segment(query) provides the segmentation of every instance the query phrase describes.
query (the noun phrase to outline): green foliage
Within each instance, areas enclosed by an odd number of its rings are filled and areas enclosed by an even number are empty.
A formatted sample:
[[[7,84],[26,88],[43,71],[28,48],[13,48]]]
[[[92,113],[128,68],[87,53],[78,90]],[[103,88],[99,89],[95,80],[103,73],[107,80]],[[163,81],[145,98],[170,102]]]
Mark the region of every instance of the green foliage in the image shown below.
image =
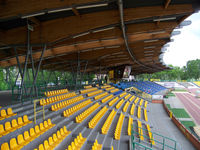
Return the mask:
[[[66,80],[69,85],[76,83],[75,82],[76,73],[74,76],[72,73],[68,72],[55,71],[53,72],[47,70],[39,71],[37,78],[36,85],[47,85],[48,83],[52,83],[56,85],[61,85],[66,86]],[[18,69],[15,67],[11,67],[7,73],[5,68],[0,68],[0,90],[11,90],[14,85],[15,85],[15,81],[18,73]],[[25,75],[24,82],[26,85],[26,87],[32,87],[33,81],[34,80],[33,75],[32,69],[28,69]],[[96,76],[93,74],[87,74],[81,77],[83,81],[91,81]],[[21,80],[21,76],[20,77],[19,75],[18,80]],[[8,73],[9,71],[9,75]],[[35,74],[35,71],[34,72]]]
[[[143,74],[136,76],[136,79],[140,80],[149,79],[153,79],[170,80],[184,80],[193,79],[197,80],[200,79],[200,59],[198,59],[194,60],[188,61],[186,66],[182,67],[182,68],[170,65],[168,66],[172,68],[172,69],[159,72],[158,72],[151,74]]]

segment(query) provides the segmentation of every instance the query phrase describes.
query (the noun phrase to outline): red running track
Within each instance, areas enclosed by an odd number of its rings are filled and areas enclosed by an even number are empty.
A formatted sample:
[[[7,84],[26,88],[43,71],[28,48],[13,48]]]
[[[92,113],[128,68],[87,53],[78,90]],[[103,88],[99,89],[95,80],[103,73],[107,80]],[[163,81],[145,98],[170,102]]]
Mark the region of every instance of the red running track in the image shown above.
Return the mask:
[[[183,104],[187,110],[191,115],[198,125],[200,125],[200,102],[199,102],[200,100],[199,100],[187,93],[175,93],[176,95]]]
[[[200,88],[190,88],[192,89],[187,89],[188,91],[195,95],[197,94],[196,91],[200,91]]]

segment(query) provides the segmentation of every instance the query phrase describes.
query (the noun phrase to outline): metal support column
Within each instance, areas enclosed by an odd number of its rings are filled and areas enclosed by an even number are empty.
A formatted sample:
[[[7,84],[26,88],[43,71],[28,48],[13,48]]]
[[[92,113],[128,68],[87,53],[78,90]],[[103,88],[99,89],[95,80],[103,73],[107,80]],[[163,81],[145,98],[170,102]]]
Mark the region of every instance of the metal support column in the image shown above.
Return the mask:
[[[39,58],[39,63],[34,77],[33,84],[34,86],[36,84],[37,76],[38,76],[38,72],[39,72],[42,61],[44,53],[44,52],[46,49],[46,44],[45,44],[43,49],[41,53],[40,60]],[[36,96],[38,96],[38,93],[36,89]],[[32,88],[31,87],[31,89],[32,89]]]

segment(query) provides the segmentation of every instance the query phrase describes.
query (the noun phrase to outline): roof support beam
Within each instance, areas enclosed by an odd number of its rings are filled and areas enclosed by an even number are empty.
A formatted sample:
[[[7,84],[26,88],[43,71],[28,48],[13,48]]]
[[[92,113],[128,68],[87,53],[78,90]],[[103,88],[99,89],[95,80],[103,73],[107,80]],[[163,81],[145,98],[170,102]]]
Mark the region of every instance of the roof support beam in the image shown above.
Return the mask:
[[[128,39],[128,38],[126,34],[126,28],[125,30],[126,26],[125,28],[124,18],[123,9],[123,5],[122,0],[118,0],[118,4],[120,15],[121,27],[123,34],[124,42],[127,50],[129,54],[133,61],[145,67],[146,68],[151,68],[143,64],[136,60],[136,57],[135,59],[133,52],[132,54],[132,50],[129,48]]]
[[[166,10],[169,5],[171,1],[172,0],[166,0],[165,3],[164,7]]]

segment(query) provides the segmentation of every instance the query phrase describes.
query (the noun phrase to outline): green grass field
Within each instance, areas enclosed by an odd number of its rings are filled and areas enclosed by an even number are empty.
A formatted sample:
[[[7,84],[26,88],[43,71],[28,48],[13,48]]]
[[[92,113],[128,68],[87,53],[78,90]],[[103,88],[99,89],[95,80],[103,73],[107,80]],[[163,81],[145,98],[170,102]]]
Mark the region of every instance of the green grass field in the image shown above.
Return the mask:
[[[170,111],[171,109],[171,108],[170,104],[166,104],[167,107]]]
[[[183,89],[176,89],[173,91],[178,92],[187,92],[187,90]]]
[[[189,114],[183,109],[181,108],[172,108],[171,110],[177,119],[178,118],[190,118]]]
[[[192,125],[192,127],[196,126],[194,122],[192,121],[181,121],[181,122],[187,129],[191,131],[189,127],[191,127]]]

